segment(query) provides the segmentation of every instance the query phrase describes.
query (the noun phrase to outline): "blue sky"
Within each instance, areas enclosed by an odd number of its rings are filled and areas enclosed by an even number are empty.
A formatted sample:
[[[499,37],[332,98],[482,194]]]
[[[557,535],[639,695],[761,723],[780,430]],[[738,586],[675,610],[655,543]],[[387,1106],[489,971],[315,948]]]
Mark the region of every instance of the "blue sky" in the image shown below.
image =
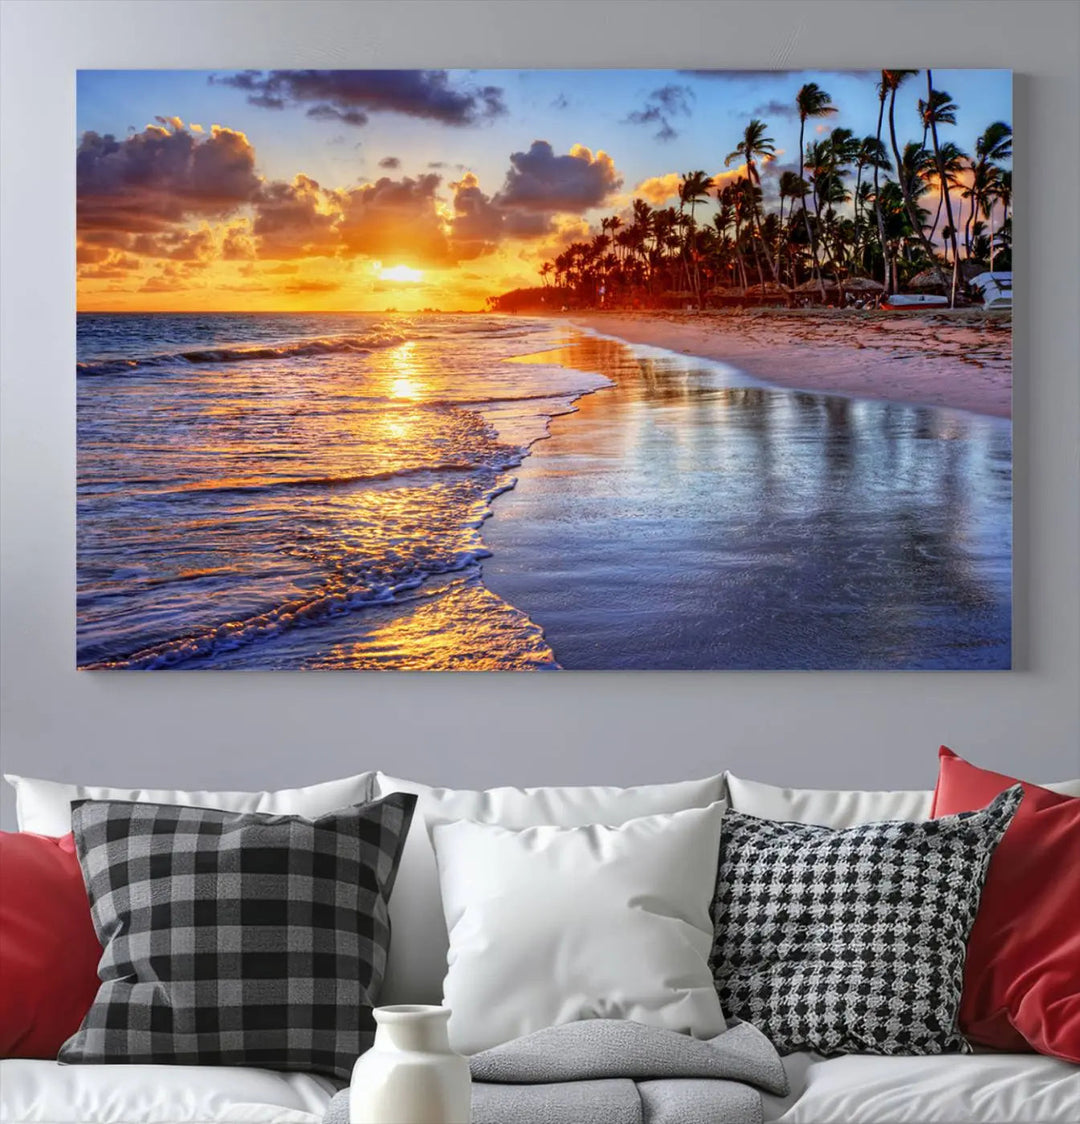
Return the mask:
[[[473,171],[489,192],[501,185],[510,152],[527,149],[534,139],[548,140],[557,152],[567,152],[574,143],[609,152],[629,187],[653,175],[699,168],[718,172],[747,119],[759,110],[786,163],[797,160],[798,120],[769,110],[770,102],[790,106],[800,85],[813,80],[830,93],[840,112],[827,119],[828,126],[844,126],[863,136],[876,129],[878,72],[806,71],[763,73],[715,72],[724,76],[709,79],[692,73],[656,70],[492,70],[456,72],[464,84],[501,86],[508,113],[487,123],[463,128],[395,113],[373,114],[363,127],[309,119],[303,105],[274,110],[249,105],[245,91],[210,83],[207,71],[80,71],[78,81],[77,129],[124,136],[163,115],[206,125],[216,123],[245,132],[257,150],[260,172],[269,178],[289,179],[300,170],[327,186],[345,186],[382,175],[377,162],[390,155],[403,161],[396,174],[420,174],[433,162],[443,162],[452,178],[459,163]],[[934,87],[947,90],[960,107],[957,128],[943,127],[942,133],[970,152],[977,136],[992,120],[1012,121],[1011,73],[998,70],[935,70]],[[629,116],[646,108],[651,92],[673,85],[688,89],[687,112],[666,117],[678,135],[669,141],[657,140],[657,123],[631,124]],[[902,139],[921,136],[915,103],[925,92],[925,71],[902,87],[897,104],[897,127]],[[807,123],[807,139],[813,138],[814,123]]]
[[[80,299],[86,307],[210,308],[227,291],[233,307],[379,307],[393,287],[403,306],[481,307],[487,294],[536,282],[538,265],[571,241],[588,237],[604,214],[625,212],[638,185],[654,181],[643,194],[654,205],[670,205],[679,174],[698,169],[719,174],[751,116],[764,119],[778,152],[765,196],[783,167],[798,167],[798,124],[793,99],[804,82],[815,82],[830,94],[838,113],[806,125],[806,141],[840,125],[863,137],[877,129],[879,71],[699,72],[665,70],[221,71],[79,71],[77,85]],[[959,105],[957,127],[942,126],[940,135],[969,152],[988,123],[1012,118],[1010,71],[938,70],[933,82]],[[925,71],[902,86],[895,109],[899,144],[922,137],[916,102],[927,93]]]

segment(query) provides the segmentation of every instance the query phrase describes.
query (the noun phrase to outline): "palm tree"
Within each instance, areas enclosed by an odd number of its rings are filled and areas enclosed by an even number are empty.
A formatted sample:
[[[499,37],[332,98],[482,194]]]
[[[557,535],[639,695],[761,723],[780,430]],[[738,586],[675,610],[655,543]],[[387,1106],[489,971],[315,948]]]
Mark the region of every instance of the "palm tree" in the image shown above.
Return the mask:
[[[601,219],[601,230],[608,234],[614,243],[616,231],[623,225],[622,220],[618,215],[607,217]]]
[[[891,168],[886,149],[880,138],[868,135],[861,142],[854,160],[856,171],[856,183],[854,195],[855,205],[856,239],[856,253],[861,245],[861,218],[862,204],[865,200],[862,179],[863,172],[867,167],[888,172]]]
[[[838,112],[838,108],[832,104],[830,95],[815,83],[806,83],[799,89],[795,100],[800,122],[799,143],[800,160],[799,171],[799,179],[804,179],[804,165],[803,160],[805,123],[810,118],[824,117]],[[811,248],[813,271],[820,285],[822,300],[825,300],[825,287],[818,268],[815,236],[811,229],[804,198],[802,209],[808,242]]]
[[[856,138],[851,130],[843,127],[836,127],[829,134],[827,142],[832,153],[834,167],[838,174],[843,175],[849,174],[846,165],[856,163],[861,149],[861,142]]]
[[[988,184],[982,194],[980,200],[982,214],[989,224],[989,259],[991,272],[993,270],[994,248],[995,234],[993,216],[994,207],[1001,198],[1001,178],[1003,170],[996,166],[991,166],[992,175]]]
[[[635,198],[632,203],[632,223],[641,227],[645,230],[646,234],[650,231],[653,214],[652,209],[646,201],[640,198]]]
[[[694,170],[682,176],[679,187],[680,211],[683,206],[689,207],[689,220],[687,237],[684,243],[684,252],[687,278],[696,302],[700,308],[700,276],[698,268],[695,241],[696,230],[694,213],[696,205],[709,198],[709,191],[712,185],[711,177],[703,170]]]
[[[942,184],[940,172],[937,167],[937,153],[933,153],[935,164],[935,175],[938,181],[938,200],[930,229],[930,236],[932,241],[936,238],[938,225],[945,210],[946,191],[953,193],[960,192],[964,186],[962,176],[969,167],[969,157],[958,145],[951,141],[939,142],[940,161],[945,173],[945,182]],[[943,227],[942,238],[946,239]]]
[[[932,89],[932,77],[928,73],[928,92],[926,100],[918,99],[918,111],[923,124],[923,136],[921,144],[925,148],[933,123],[955,125],[958,106],[952,102],[950,95],[944,91],[940,91]]]
[[[1012,172],[1008,169],[1002,169],[998,178],[996,196],[1001,203],[1003,209],[1001,233],[1005,232],[1009,225],[1009,211],[1011,203],[1012,189]],[[994,265],[995,237],[991,236],[991,255],[990,264],[992,273]]]
[[[862,143],[850,129],[839,127],[833,129],[829,135],[827,143],[830,158],[820,197],[823,202],[838,206],[847,202],[850,197],[844,185],[844,177],[850,174],[850,165],[858,162],[862,148]],[[831,228],[830,240],[834,259],[841,260],[843,247],[836,235],[840,228],[837,221]]]
[[[881,70],[882,85],[887,88],[889,96],[888,116],[891,145],[896,166],[900,168],[902,159],[897,140],[895,122],[895,104],[897,92],[902,84],[910,77],[918,73],[916,70]],[[922,227],[916,212],[915,201],[912,197],[904,176],[900,176],[900,184],[905,208],[912,228],[922,242],[928,259],[933,263],[934,257],[933,248]]]
[[[953,257],[949,307],[954,309],[959,277],[959,265],[957,239],[951,203],[951,186],[949,180],[950,170],[938,137],[937,127],[939,123],[955,125],[957,107],[946,92],[933,90],[932,71],[928,68],[926,73],[927,81],[927,96],[924,112],[924,121],[929,128],[932,139],[934,156],[942,200],[945,204],[947,226],[951,233],[952,259]],[[939,220],[935,215],[934,228]],[[938,210],[940,215],[941,204],[940,200]]]
[[[542,281],[543,286],[547,288],[548,282],[548,278],[553,272],[555,267],[551,261],[544,261],[541,266],[539,271]]]
[[[761,189],[761,178],[756,159],[771,160],[775,155],[775,145],[773,139],[765,135],[767,126],[763,121],[753,118],[747,125],[741,141],[734,150],[725,157],[725,167],[729,167],[735,159],[741,159],[746,165],[746,178],[752,188]],[[751,189],[750,198],[752,206],[752,221],[758,238],[761,242],[766,259],[775,282],[779,283],[779,276],[777,266],[761,233],[761,226],[756,195]]]
[[[961,193],[963,198],[969,200],[969,211],[965,224],[965,248],[968,257],[976,256],[972,250],[979,211],[985,211],[985,201],[988,195],[992,195],[995,189],[996,180],[1001,171],[997,166],[980,159],[971,167],[972,177],[970,185]]]
[[[762,192],[747,178],[741,178],[734,183],[734,194],[736,214],[740,216],[749,231],[749,247],[753,257],[757,282],[763,289],[765,280],[758,249],[759,238],[756,233],[756,218]]]
[[[875,201],[881,216],[884,235],[882,250],[886,265],[886,282],[890,292],[895,292],[899,286],[901,257],[901,250],[909,243],[913,232],[900,185],[896,181],[889,179],[881,186],[880,197]]]
[[[810,177],[810,196],[813,202],[815,221],[813,231],[815,248],[820,235],[820,217],[822,193],[826,186],[826,182],[834,166],[834,156],[828,140],[809,142],[803,155],[804,168]],[[814,254],[816,265],[817,259],[816,248]],[[826,254],[829,246],[825,246]]]
[[[669,207],[654,212],[652,218],[653,247],[650,256],[650,266],[653,279],[662,276],[667,270],[668,264],[666,254],[667,249],[681,244],[677,232],[679,216],[674,208]]]
[[[1001,121],[996,121],[989,125],[978,139],[976,143],[976,155],[983,161],[990,163],[997,163],[1012,158],[1012,142],[1013,134],[1011,126]]]
[[[1009,213],[1011,205],[1012,189],[1012,173],[1011,169],[1003,169],[999,181],[999,197],[1003,206],[1003,223],[1009,221]]]
[[[965,244],[970,257],[971,228],[985,192],[990,189],[1000,171],[996,165],[1001,161],[1010,159],[1012,154],[1012,129],[1006,122],[996,121],[988,126],[977,140],[975,152],[976,160],[972,169],[973,181],[967,196],[971,199],[971,208],[965,229]]]
[[[730,270],[730,279],[733,284],[737,280],[736,267],[737,247],[728,233],[732,225],[733,211],[730,205],[722,204],[720,208],[713,216],[715,261],[719,268]]]
[[[910,141],[905,143],[897,176],[901,182],[907,185],[909,196],[917,208],[918,201],[928,190],[928,180],[937,172],[933,154],[924,148],[916,141]]]
[[[784,199],[803,199],[808,189],[804,181],[794,171],[784,171],[779,178],[778,189],[780,203],[779,218],[783,221]]]
[[[781,174],[778,185],[779,203],[779,215],[781,236],[784,237],[784,199],[792,199],[792,212],[794,208],[794,199],[802,200],[808,192],[808,185],[794,171],[785,171]],[[789,234],[786,238],[790,251],[790,239]],[[794,272],[792,272],[792,280],[794,283]]]
[[[740,204],[741,191],[737,186],[730,183],[717,190],[717,197],[721,205],[720,216],[730,215],[734,230],[734,247],[740,282],[741,287],[746,288],[748,284],[744,257],[742,251],[741,224],[742,208]]]
[[[883,282],[889,292],[893,291],[890,287],[889,259],[886,246],[886,236],[879,181],[879,166],[876,162],[873,166],[873,190],[876,222],[884,269]],[[879,103],[879,110],[875,142],[876,148],[883,148],[881,137],[885,106],[888,94],[888,89],[885,79],[885,72],[882,70],[882,76],[877,88]]]
[[[816,188],[819,205],[824,205],[825,209],[824,215],[818,215],[822,242],[836,271],[843,266],[842,245],[837,237],[839,230],[839,219],[835,208],[847,202],[850,196],[843,182],[842,170],[828,165],[819,178]]]

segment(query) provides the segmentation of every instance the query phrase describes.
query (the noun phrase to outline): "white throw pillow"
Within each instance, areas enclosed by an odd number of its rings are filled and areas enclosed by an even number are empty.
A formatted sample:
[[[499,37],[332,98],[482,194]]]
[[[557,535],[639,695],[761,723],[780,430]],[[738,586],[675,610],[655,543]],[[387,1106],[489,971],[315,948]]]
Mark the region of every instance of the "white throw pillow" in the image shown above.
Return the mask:
[[[724,776],[726,800],[732,810],[765,819],[808,824],[840,829],[889,820],[923,822],[930,818],[933,790],[865,791],[785,788],[739,778],[728,772]],[[1041,786],[1069,796],[1080,796],[1080,780],[1066,780]]]
[[[312,818],[373,799],[374,773],[367,773],[301,788],[267,792],[221,792],[156,789],[128,789],[70,784],[7,774],[5,778],[16,790],[18,826],[21,830],[49,836],[61,836],[71,831],[70,803],[78,799],[111,800],[202,807],[230,811],[304,816]]]
[[[418,798],[390,903],[392,936],[387,972],[380,998],[382,1004],[441,1003],[448,939],[439,890],[439,880],[428,830],[432,824],[457,820],[470,820],[517,829],[546,825],[573,827],[597,823],[617,825],[638,817],[704,807],[722,799],[722,776],[701,780],[625,788],[572,786],[521,789],[506,787],[484,790],[440,789],[379,773],[375,782],[378,797],[395,792],[414,793]]]
[[[449,1023],[451,1045],[461,1053],[472,1054],[550,1026],[591,1018],[626,1019],[707,1039],[726,1028],[708,962],[714,936],[709,901],[715,887],[723,807],[719,802],[708,807],[634,819],[620,826],[536,827],[518,831],[469,821],[434,825],[432,833],[450,942],[444,1000],[452,1011]]]

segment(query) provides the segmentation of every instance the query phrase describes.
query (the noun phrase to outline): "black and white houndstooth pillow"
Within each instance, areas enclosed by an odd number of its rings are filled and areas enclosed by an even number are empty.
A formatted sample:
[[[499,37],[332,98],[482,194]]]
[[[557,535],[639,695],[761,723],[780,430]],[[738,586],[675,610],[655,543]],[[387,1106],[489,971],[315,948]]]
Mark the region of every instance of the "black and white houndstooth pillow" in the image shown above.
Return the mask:
[[[63,1045],[58,1060],[68,1063],[149,1063],[238,1065],[318,1072],[347,1079],[357,1056],[370,1046],[375,1031],[371,1011],[383,978],[389,941],[388,901],[415,803],[413,795],[398,794],[309,820],[296,816],[233,813],[201,808],[93,800],[73,802],[72,823],[98,937],[104,947],[98,994],[79,1031]]]
[[[711,965],[724,1012],[754,1024],[784,1053],[805,1050],[821,1053],[933,1054],[970,1049],[957,1027],[967,940],[976,915],[987,867],[1022,798],[1021,786],[1013,786],[982,810],[919,823],[881,822],[840,830],[729,813],[724,818],[714,911],[715,937]]]

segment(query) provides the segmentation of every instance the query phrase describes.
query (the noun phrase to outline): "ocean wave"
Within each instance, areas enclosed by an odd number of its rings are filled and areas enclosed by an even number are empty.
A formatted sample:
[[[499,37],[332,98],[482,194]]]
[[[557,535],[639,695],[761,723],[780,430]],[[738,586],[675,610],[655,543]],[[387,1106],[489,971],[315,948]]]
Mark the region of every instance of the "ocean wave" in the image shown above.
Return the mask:
[[[360,590],[322,591],[308,598],[291,601],[264,612],[144,648],[129,655],[80,663],[83,670],[107,670],[114,669],[157,670],[171,668],[195,660],[202,660],[270,638],[288,630],[316,625],[330,618],[376,606],[394,603],[411,594],[431,578],[475,569],[483,559],[490,557],[490,551],[479,547],[443,561],[432,560],[407,572]]]
[[[126,357],[76,363],[76,374],[89,376],[117,374],[144,368],[155,368],[183,363],[192,365],[282,359],[346,353],[361,354],[406,342],[409,337],[396,333],[376,333],[358,335],[301,339],[275,344],[261,344],[237,346],[224,346],[156,354],[137,357]]]
[[[262,493],[293,488],[326,488],[343,487],[358,484],[373,484],[417,477],[473,473],[478,471],[499,472],[519,465],[522,457],[514,450],[515,454],[495,461],[450,462],[365,473],[300,477],[269,481],[242,483],[199,482],[172,489],[139,493],[143,496],[155,497],[188,493],[241,494]]]

